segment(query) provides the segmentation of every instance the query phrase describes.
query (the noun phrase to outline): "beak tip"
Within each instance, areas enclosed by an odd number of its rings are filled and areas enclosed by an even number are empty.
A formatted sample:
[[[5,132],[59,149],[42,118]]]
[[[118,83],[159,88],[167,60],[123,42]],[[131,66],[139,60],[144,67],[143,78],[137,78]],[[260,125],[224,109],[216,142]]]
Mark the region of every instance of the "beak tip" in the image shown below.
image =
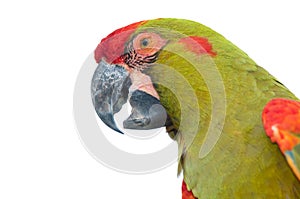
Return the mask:
[[[114,119],[113,114],[107,113],[108,114],[104,114],[98,113],[98,115],[103,122],[109,127],[113,130],[121,134],[124,134],[117,126]]]
[[[114,124],[113,126],[108,126],[111,128],[115,131],[121,134],[125,134]]]
[[[118,133],[123,134],[124,134],[122,131],[118,130],[117,131]]]

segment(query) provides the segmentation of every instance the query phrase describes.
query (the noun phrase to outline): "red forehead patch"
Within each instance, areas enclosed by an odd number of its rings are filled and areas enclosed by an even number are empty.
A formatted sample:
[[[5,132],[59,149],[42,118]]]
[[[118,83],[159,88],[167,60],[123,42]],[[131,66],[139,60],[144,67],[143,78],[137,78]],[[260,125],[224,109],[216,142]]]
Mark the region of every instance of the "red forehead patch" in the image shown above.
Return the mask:
[[[118,29],[111,33],[106,37],[101,40],[94,52],[94,56],[97,63],[99,63],[102,57],[106,57],[105,58],[108,63],[112,63],[115,59],[119,58],[123,53],[125,48],[125,45],[128,40],[130,36],[137,28],[139,26],[146,22],[147,21],[141,21],[129,25],[122,28]]]
[[[213,50],[212,44],[209,42],[207,38],[196,36],[188,36],[190,37],[181,38],[179,41],[179,43],[182,43],[188,50],[193,52],[198,55],[204,54],[208,54],[212,56],[214,56],[217,54]]]

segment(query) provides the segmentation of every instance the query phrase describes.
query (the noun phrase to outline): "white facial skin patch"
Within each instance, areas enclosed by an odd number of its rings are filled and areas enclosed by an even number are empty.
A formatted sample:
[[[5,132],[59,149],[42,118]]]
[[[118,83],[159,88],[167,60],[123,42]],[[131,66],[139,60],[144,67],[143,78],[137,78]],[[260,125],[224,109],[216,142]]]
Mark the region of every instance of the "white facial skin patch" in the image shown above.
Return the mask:
[[[140,71],[136,70],[132,70],[130,73],[131,82],[132,84],[129,89],[129,95],[135,91],[136,90],[140,90],[145,92],[149,94],[158,99],[159,99],[159,95],[158,94],[153,86],[151,78],[147,75],[144,74]]]

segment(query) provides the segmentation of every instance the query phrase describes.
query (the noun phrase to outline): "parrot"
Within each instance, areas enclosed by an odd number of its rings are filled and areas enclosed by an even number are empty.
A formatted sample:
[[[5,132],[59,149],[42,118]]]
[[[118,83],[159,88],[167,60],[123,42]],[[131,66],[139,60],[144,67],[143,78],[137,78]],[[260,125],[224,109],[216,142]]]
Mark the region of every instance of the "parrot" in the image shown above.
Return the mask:
[[[239,198],[300,198],[300,101],[288,88],[264,69],[255,63],[247,54],[220,34],[208,27],[192,20],[172,18],[158,18],[136,22],[118,29],[114,31],[100,41],[94,51],[94,56],[97,66],[91,81],[91,95],[96,114],[109,127],[118,133],[123,134],[115,122],[114,115],[119,112],[124,104],[129,102],[132,108],[130,115],[123,122],[124,129],[146,130],[165,127],[168,136],[178,144],[178,175],[183,173],[182,192],[182,199]]]

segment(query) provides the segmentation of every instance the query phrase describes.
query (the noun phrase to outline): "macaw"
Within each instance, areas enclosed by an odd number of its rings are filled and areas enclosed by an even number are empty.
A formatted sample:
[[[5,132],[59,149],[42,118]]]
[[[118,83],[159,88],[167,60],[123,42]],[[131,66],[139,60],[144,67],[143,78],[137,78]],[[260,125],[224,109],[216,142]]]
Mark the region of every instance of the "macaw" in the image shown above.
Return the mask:
[[[300,103],[295,95],[288,90],[285,86],[261,67],[256,64],[249,56],[217,32],[199,23],[190,20],[170,18],[160,18],[151,20],[140,21],[116,30],[100,41],[94,52],[95,61],[99,64],[92,79],[91,87],[92,99],[96,112],[102,121],[113,130],[123,133],[115,123],[114,116],[128,100],[132,108],[131,114],[123,123],[124,128],[141,130],[152,129],[165,126],[169,136],[178,143],[178,173],[183,172],[182,193],[182,199],[212,198],[300,198]]]

